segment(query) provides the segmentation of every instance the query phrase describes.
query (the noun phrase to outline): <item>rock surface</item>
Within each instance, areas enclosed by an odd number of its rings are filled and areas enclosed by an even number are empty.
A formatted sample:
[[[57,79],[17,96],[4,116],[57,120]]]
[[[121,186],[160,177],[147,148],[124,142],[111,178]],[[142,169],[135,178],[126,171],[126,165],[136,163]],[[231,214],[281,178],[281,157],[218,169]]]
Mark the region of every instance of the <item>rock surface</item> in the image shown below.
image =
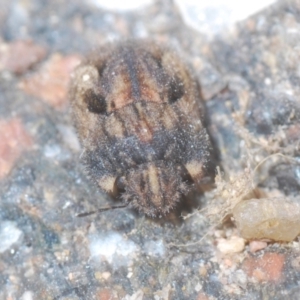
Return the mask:
[[[225,299],[298,299],[300,290],[299,242],[283,243],[270,243],[254,251],[244,244],[229,253],[219,252],[217,240],[229,241],[238,234],[233,223],[225,222],[216,229],[208,224],[205,214],[197,213],[185,220],[180,217],[180,212],[175,213],[165,220],[154,220],[146,218],[129,209],[109,211],[79,219],[76,214],[112,204],[111,200],[97,189],[86,176],[79,159],[81,151],[74,131],[68,105],[68,82],[70,74],[80,58],[97,46],[116,39],[151,37],[178,50],[195,69],[195,73],[202,85],[203,95],[207,105],[208,127],[216,149],[216,163],[220,166],[226,183],[249,167],[252,171],[255,190],[248,199],[270,198],[280,195],[288,199],[299,194],[300,188],[299,146],[300,112],[299,89],[300,5],[298,0],[279,1],[255,15],[237,23],[234,28],[211,38],[211,33],[200,33],[185,25],[180,8],[171,1],[151,1],[135,10],[106,10],[94,1],[16,1],[2,0],[0,15],[0,45],[15,45],[30,40],[32,44],[17,49],[22,54],[9,56],[6,51],[0,59],[0,233],[1,237],[0,270],[0,299]],[[217,205],[219,199],[212,199],[207,192],[195,197],[196,206]],[[235,189],[225,190],[223,194],[237,196]],[[281,153],[265,161],[263,159],[275,153]],[[182,207],[183,215],[192,211]],[[234,208],[229,205],[228,213]]]

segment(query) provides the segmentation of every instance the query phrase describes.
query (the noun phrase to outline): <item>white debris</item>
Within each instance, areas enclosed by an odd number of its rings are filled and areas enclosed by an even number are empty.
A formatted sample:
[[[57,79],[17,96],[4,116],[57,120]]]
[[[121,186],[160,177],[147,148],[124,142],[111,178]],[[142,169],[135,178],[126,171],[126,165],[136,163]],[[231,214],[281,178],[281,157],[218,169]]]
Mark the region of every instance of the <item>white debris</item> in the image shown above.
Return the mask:
[[[79,152],[81,147],[75,131],[73,126],[68,126],[62,124],[58,124],[57,127],[62,137],[65,144],[69,146],[68,147],[74,151]]]
[[[127,295],[123,298],[121,299],[124,300],[143,300],[144,292],[141,290],[138,291],[132,295],[130,296],[131,295]]]
[[[9,249],[10,247],[20,239],[22,235],[22,231],[18,228],[16,223],[11,221],[5,221],[1,223],[0,224],[0,242],[1,240],[0,247],[0,253],[2,253]]]
[[[82,80],[85,82],[89,80],[90,80],[90,75],[89,74],[85,74],[82,76]]]
[[[233,236],[229,239],[222,239],[224,238],[219,239],[217,247],[218,248],[220,252],[227,254],[242,252],[244,250],[245,246],[245,240],[242,238],[235,236]]]
[[[128,1],[112,0],[109,1],[105,0],[90,0],[93,4],[103,9],[119,11],[129,10],[133,10],[143,8],[143,7],[148,5],[153,4],[154,0],[126,0]]]
[[[272,4],[276,2],[275,0],[255,0],[251,1],[229,0],[212,0],[208,1],[190,0],[175,0],[175,2],[179,8],[186,24],[206,35],[214,35],[219,33],[225,29],[227,29],[239,21],[243,20]]]
[[[195,290],[196,292],[200,292],[202,290],[203,286],[198,282],[196,286],[195,285]]]
[[[147,255],[154,257],[163,257],[165,254],[165,250],[166,252],[165,246],[162,240],[150,240],[145,243],[143,248]]]
[[[44,153],[45,157],[50,158],[55,158],[61,154],[61,149],[59,145],[55,144],[49,144],[44,147]]]
[[[30,291],[25,291],[21,297],[20,299],[23,300],[33,300],[33,293]]]
[[[135,243],[127,239],[120,234],[116,232],[106,232],[105,234],[99,235],[93,235],[89,238],[90,242],[90,251],[92,259],[98,259],[109,262],[111,264],[116,268],[122,265],[131,265],[132,261],[136,256],[139,248]]]

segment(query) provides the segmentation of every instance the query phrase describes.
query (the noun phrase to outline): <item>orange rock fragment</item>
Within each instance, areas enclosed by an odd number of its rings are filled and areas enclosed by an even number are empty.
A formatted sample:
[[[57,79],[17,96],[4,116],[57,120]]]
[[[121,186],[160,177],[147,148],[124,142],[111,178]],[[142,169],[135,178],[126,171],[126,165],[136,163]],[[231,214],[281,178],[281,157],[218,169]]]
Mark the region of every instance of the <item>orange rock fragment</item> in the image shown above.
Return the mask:
[[[255,252],[263,249],[267,247],[267,242],[264,241],[254,240],[249,243],[249,248],[250,252],[254,253]]]
[[[116,300],[116,298],[113,294],[109,289],[104,289],[99,291],[98,291],[96,295],[96,299],[101,300]]]
[[[300,129],[300,124],[296,124],[289,126],[289,127],[286,132],[286,136],[289,142],[294,142],[298,141],[299,137]]]
[[[22,81],[20,87],[27,93],[36,97],[40,98],[54,107],[60,109],[65,107],[68,101],[68,94],[70,74],[74,69],[80,62],[80,57],[76,55],[63,56],[59,54],[54,54],[44,65],[41,69],[31,76]]]
[[[30,40],[17,40],[10,43],[4,43],[0,44],[0,70],[6,70],[19,75],[23,73],[29,69],[35,64],[39,62],[44,59],[47,53],[46,49],[40,45],[34,44],[34,42]]]
[[[197,297],[197,300],[209,300],[208,296],[202,292],[200,292]]]
[[[253,257],[250,257],[244,260],[243,265],[243,269],[249,277],[254,278],[260,282],[267,281],[277,282],[281,280],[283,275],[282,272],[285,260],[285,256],[283,254],[273,253],[266,253],[261,257],[257,258]]]
[[[19,119],[15,118],[8,121],[0,120],[0,179],[6,176],[11,170],[15,162],[19,157],[23,151],[29,149],[33,143],[32,139],[27,132],[26,132],[22,123]]]

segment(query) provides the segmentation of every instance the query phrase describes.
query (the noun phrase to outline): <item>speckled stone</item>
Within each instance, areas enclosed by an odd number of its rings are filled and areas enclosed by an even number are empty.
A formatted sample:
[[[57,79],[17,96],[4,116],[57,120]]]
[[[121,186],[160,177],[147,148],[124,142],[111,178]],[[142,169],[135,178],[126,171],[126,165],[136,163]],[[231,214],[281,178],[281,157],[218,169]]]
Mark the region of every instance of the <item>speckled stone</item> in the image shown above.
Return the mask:
[[[20,72],[12,72],[4,68],[0,70],[0,232],[1,239],[0,260],[0,299],[144,299],[269,299],[297,299],[300,290],[299,243],[280,244],[272,243],[260,251],[248,253],[248,247],[244,247],[239,253],[219,253],[216,239],[230,240],[236,232],[232,223],[221,224],[217,235],[203,214],[196,214],[185,220],[180,217],[189,213],[193,207],[203,207],[212,200],[205,194],[191,195],[191,204],[183,207],[166,219],[151,220],[129,209],[112,210],[80,219],[76,214],[113,204],[112,200],[100,193],[87,177],[80,163],[81,150],[75,134],[69,112],[67,93],[69,76],[77,61],[92,49],[107,42],[123,38],[151,37],[178,50],[195,69],[195,74],[201,82],[207,110],[207,123],[216,151],[216,161],[228,178],[243,170],[249,161],[253,166],[270,154],[278,152],[292,158],[299,157],[299,51],[300,6],[297,0],[281,1],[236,25],[235,29],[210,38],[184,25],[180,10],[172,1],[155,1],[137,10],[123,11],[107,11],[89,1],[16,1],[2,0],[0,14],[0,42],[6,44],[27,40],[47,51],[47,55],[32,61]],[[265,196],[279,189],[287,198],[300,193],[299,165],[280,158],[263,165],[257,173],[260,191]]]

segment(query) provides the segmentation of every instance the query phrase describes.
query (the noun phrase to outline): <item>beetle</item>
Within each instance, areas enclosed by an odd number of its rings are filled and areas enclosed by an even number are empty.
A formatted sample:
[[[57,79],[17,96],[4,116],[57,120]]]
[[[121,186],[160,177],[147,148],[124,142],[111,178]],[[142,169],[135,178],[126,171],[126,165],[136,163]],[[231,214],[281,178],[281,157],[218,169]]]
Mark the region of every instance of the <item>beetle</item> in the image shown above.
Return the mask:
[[[91,54],[73,73],[70,94],[73,118],[83,150],[81,158],[89,175],[102,190],[121,200],[124,206],[128,205],[151,217],[163,216],[170,212],[180,200],[194,185],[198,185],[206,175],[211,157],[211,145],[207,131],[203,124],[204,107],[199,86],[188,66],[174,51],[149,40],[130,40],[106,45]]]

